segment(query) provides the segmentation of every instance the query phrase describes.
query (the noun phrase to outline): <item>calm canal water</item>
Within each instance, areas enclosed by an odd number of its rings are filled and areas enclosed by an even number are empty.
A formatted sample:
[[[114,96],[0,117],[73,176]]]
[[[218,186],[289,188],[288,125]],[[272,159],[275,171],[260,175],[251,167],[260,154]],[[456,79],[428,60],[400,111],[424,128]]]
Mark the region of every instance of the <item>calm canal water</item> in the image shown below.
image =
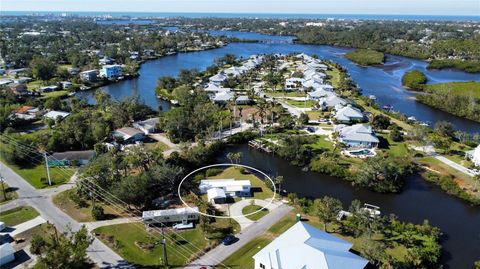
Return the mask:
[[[423,121],[435,122],[445,120],[452,122],[457,128],[471,133],[480,132],[480,123],[462,119],[418,103],[411,98],[415,95],[401,87],[401,77],[407,70],[418,69],[426,73],[431,83],[454,81],[480,80],[480,76],[452,70],[432,71],[426,70],[427,62],[396,56],[388,56],[384,67],[359,67],[342,56],[350,49],[326,46],[291,44],[292,37],[273,37],[265,35],[233,32],[212,32],[212,34],[225,34],[245,39],[261,39],[262,43],[233,43],[219,49],[190,53],[182,53],[147,62],[141,66],[139,78],[110,85],[101,89],[118,99],[137,94],[146,104],[156,109],[161,106],[165,109],[169,109],[169,104],[156,98],[154,91],[157,79],[162,76],[176,76],[180,70],[195,68],[202,70],[212,64],[215,58],[230,53],[239,56],[247,57],[253,54],[303,52],[309,54],[316,54],[322,58],[335,61],[347,68],[355,82],[362,88],[365,95],[374,94],[380,105],[391,104],[396,110]],[[341,199],[346,207],[355,199],[380,206],[384,214],[394,213],[403,220],[419,223],[426,219],[444,231],[442,263],[449,269],[472,269],[474,260],[480,260],[480,209],[468,205],[456,198],[448,195],[438,188],[427,183],[418,176],[411,176],[401,194],[379,194],[363,189],[355,188],[345,181],[313,172],[302,172],[300,168],[292,166],[282,159],[250,149],[247,145],[227,149],[219,158],[218,162],[227,162],[225,156],[227,150],[239,151],[243,152],[242,163],[255,167],[273,175],[283,175],[285,179],[284,187],[287,191],[314,198],[328,195]],[[84,92],[79,94],[92,100],[93,92]]]
[[[480,132],[480,123],[460,118],[424,105],[413,100],[415,94],[404,89],[401,85],[401,78],[404,73],[413,69],[418,69],[425,73],[429,79],[430,83],[434,83],[450,81],[466,81],[473,80],[480,81],[480,75],[451,70],[431,71],[426,69],[427,62],[396,56],[387,56],[386,64],[381,67],[361,67],[348,60],[343,55],[351,49],[326,46],[292,44],[292,37],[284,36],[272,36],[255,33],[249,33],[229,31],[211,31],[212,34],[223,34],[244,39],[259,40],[263,43],[233,43],[218,49],[198,52],[184,53],[164,57],[144,63],[139,70],[141,76],[135,79],[124,81],[101,88],[115,98],[123,98],[128,96],[137,95],[147,104],[156,110],[161,105],[165,110],[169,107],[168,103],[157,99],[154,91],[158,77],[164,76],[177,76],[180,70],[195,68],[199,70],[203,70],[213,63],[214,59],[228,53],[241,57],[248,57],[254,54],[285,53],[302,52],[309,54],[316,54],[321,58],[334,61],[345,67],[362,90],[364,95],[375,94],[380,105],[392,105],[394,109],[410,116],[414,116],[419,120],[434,123],[441,120],[451,121],[458,129],[471,133]],[[85,92],[78,95],[88,97],[92,101],[93,92]]]
[[[419,175],[413,175],[409,177],[403,191],[398,194],[380,194],[361,188],[352,187],[350,183],[337,178],[312,172],[304,172],[298,167],[293,166],[281,158],[255,150],[245,145],[241,145],[228,148],[218,156],[217,163],[229,163],[226,154],[231,151],[243,153],[241,164],[252,166],[270,175],[283,175],[285,180],[282,189],[295,193],[302,197],[308,197],[313,198],[322,197],[326,195],[339,198],[346,209],[354,198],[363,202],[373,204],[381,207],[382,214],[396,214],[402,220],[420,224],[424,219],[428,219],[431,224],[440,228],[444,234],[442,238],[442,244],[443,248],[442,261],[444,268],[455,269],[471,269],[475,260],[480,260],[480,208],[471,207],[460,200],[448,195],[437,187],[427,183]]]

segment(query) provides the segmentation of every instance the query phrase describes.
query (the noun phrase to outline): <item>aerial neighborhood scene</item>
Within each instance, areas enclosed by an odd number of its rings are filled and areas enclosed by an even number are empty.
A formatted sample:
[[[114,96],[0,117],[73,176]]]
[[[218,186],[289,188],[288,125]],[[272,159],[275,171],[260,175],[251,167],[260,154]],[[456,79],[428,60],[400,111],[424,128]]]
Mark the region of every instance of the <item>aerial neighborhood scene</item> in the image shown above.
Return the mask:
[[[0,9],[0,268],[71,269],[95,268],[274,269],[480,269],[480,0],[403,0],[233,1],[193,0],[161,1],[87,0],[1,0]]]

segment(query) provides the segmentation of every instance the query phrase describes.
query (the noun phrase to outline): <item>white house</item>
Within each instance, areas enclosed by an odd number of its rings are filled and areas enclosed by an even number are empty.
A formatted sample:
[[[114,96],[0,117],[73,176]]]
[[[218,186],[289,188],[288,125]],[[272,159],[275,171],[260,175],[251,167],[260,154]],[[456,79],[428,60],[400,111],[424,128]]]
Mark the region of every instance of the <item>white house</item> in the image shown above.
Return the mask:
[[[221,83],[223,83],[227,78],[227,76],[222,72],[219,73],[209,78],[209,81],[217,85],[221,85]]]
[[[70,113],[62,111],[55,111],[53,110],[48,112],[42,117],[49,119],[55,120],[59,119],[63,119],[70,115]]]
[[[0,267],[5,265],[6,264],[15,260],[15,250],[11,245],[10,243],[5,243],[1,245],[0,246]]]
[[[209,202],[217,203],[221,203],[225,202],[225,199],[229,197],[240,197],[251,196],[251,184],[249,180],[222,179],[206,179],[200,181],[199,189],[202,194],[206,193]]]
[[[234,97],[233,93],[229,91],[222,91],[224,92],[219,92],[216,94],[215,95],[212,100],[216,103],[219,104],[225,104],[229,101]]]
[[[364,121],[365,117],[363,113],[360,109],[350,106],[352,105],[349,105],[345,106],[336,106],[335,109],[336,111],[334,117],[338,122],[343,123],[360,122]]]
[[[334,131],[338,134],[338,138],[339,142],[344,143],[348,147],[355,147],[372,148],[378,146],[379,140],[376,136],[374,131],[372,127],[368,125],[364,124],[357,124],[350,126],[348,126],[341,124],[334,127]]]
[[[159,122],[159,118],[157,117],[155,118],[151,118],[146,120],[134,122],[133,125],[133,127],[142,131],[147,135],[151,133],[153,133],[157,132],[157,126]]]
[[[363,269],[368,264],[368,260],[349,252],[353,244],[300,221],[293,226],[253,256],[255,269],[278,269],[282,268],[287,269]]]
[[[79,73],[80,78],[85,81],[95,81],[97,78],[97,70],[88,70]]]
[[[192,208],[188,207],[184,207],[182,208],[168,209],[162,210],[142,211],[142,219],[146,224],[173,223],[180,223],[184,224],[196,222],[199,218],[199,210],[197,206]]]
[[[145,134],[143,131],[130,127],[124,127],[114,131],[112,134],[114,137],[123,139],[124,142],[134,142],[143,140],[145,138]]]
[[[319,88],[315,90],[307,93],[307,98],[311,100],[320,100],[323,98],[334,96],[335,96],[335,93],[323,89],[323,88]]]
[[[467,158],[471,160],[475,165],[480,167],[480,145],[478,145],[475,149],[470,151],[466,153]]]
[[[322,110],[330,109],[339,106],[337,105],[341,105],[343,106],[349,103],[348,102],[347,100],[337,96],[338,95],[333,94],[332,95],[325,97],[320,98],[319,103],[320,106]]]

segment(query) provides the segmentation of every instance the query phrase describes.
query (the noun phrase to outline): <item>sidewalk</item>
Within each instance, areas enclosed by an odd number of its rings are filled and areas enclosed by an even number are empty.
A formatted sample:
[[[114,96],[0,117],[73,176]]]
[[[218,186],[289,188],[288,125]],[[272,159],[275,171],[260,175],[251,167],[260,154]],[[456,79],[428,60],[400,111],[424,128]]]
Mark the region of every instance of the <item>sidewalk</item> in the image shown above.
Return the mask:
[[[4,235],[8,234],[12,237],[16,237],[15,236],[33,228],[46,222],[46,220],[40,216],[37,216],[37,217],[31,220],[24,222],[13,227],[8,227],[2,232],[0,232],[0,235]]]

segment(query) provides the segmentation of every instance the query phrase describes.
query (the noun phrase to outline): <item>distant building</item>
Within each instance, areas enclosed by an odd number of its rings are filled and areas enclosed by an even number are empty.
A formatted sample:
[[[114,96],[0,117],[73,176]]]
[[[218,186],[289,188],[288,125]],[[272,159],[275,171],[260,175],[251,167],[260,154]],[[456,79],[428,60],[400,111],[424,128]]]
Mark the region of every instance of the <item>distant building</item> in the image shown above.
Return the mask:
[[[61,84],[63,89],[67,89],[71,88],[73,84],[71,82],[67,81],[62,81]]]
[[[142,131],[135,128],[129,127],[124,127],[116,130],[112,133],[115,138],[120,138],[125,142],[130,143],[138,141],[142,141],[145,137],[145,133]]]
[[[334,131],[338,134],[338,138],[339,142],[344,143],[347,147],[364,148],[372,148],[378,146],[379,140],[376,136],[374,131],[372,127],[368,125],[364,124],[356,124],[351,126],[341,125],[343,124],[335,126]]]
[[[99,60],[99,64],[102,65],[110,65],[114,63],[114,60],[113,59],[106,56],[103,57],[103,58]]]
[[[222,72],[219,73],[209,78],[209,81],[217,85],[221,85],[227,78],[227,76]]]
[[[26,84],[12,83],[14,84],[8,84],[9,88],[13,93],[14,94],[18,96],[22,96],[30,94],[29,93],[28,88]]]
[[[110,79],[110,78],[114,78],[118,77],[122,75],[122,67],[119,65],[104,65],[100,71],[100,76]]]
[[[44,93],[55,91],[59,89],[59,87],[55,85],[51,85],[49,86],[45,86],[40,88],[39,90]]]
[[[75,75],[79,74],[80,70],[80,68],[73,67],[69,67],[68,69],[67,67],[67,72],[71,75]]]
[[[133,127],[142,131],[147,135],[151,133],[154,133],[158,131],[159,118],[151,118],[146,120],[135,122],[133,123]]]
[[[190,207],[185,207],[181,208],[169,209],[162,210],[142,211],[142,218],[145,224],[157,224],[176,223],[180,223],[184,224],[196,222],[199,218],[198,207],[188,208]]]
[[[39,110],[38,108],[30,106],[21,106],[15,110],[15,117],[25,120],[30,120],[34,119],[38,116]]]
[[[207,195],[208,201],[212,203],[224,203],[227,198],[232,197],[247,197],[251,196],[251,184],[249,180],[222,179],[206,179],[201,181],[199,187],[200,192]]]
[[[97,70],[88,70],[79,73],[81,79],[85,81],[89,81],[91,82],[96,80],[97,78]]]
[[[62,111],[52,111],[54,110],[47,112],[44,116],[44,118],[55,120],[59,119],[63,119],[68,116],[70,115],[70,113]]]
[[[348,104],[348,101],[332,93],[332,95],[320,98],[319,101],[320,108],[323,110],[331,109],[336,107],[340,105],[340,106],[344,106]]]
[[[353,244],[349,242],[304,223],[299,221],[285,232],[253,256],[255,269],[278,269],[282,268],[287,269],[364,269],[367,265],[369,261],[350,252]]]
[[[85,151],[77,151],[57,152],[52,154],[48,161],[49,166],[70,166],[74,165],[79,166],[88,164],[96,156],[95,151],[91,150],[87,150]]]
[[[478,145],[475,149],[470,151],[466,152],[466,157],[472,161],[476,166],[480,167],[480,145]]]

